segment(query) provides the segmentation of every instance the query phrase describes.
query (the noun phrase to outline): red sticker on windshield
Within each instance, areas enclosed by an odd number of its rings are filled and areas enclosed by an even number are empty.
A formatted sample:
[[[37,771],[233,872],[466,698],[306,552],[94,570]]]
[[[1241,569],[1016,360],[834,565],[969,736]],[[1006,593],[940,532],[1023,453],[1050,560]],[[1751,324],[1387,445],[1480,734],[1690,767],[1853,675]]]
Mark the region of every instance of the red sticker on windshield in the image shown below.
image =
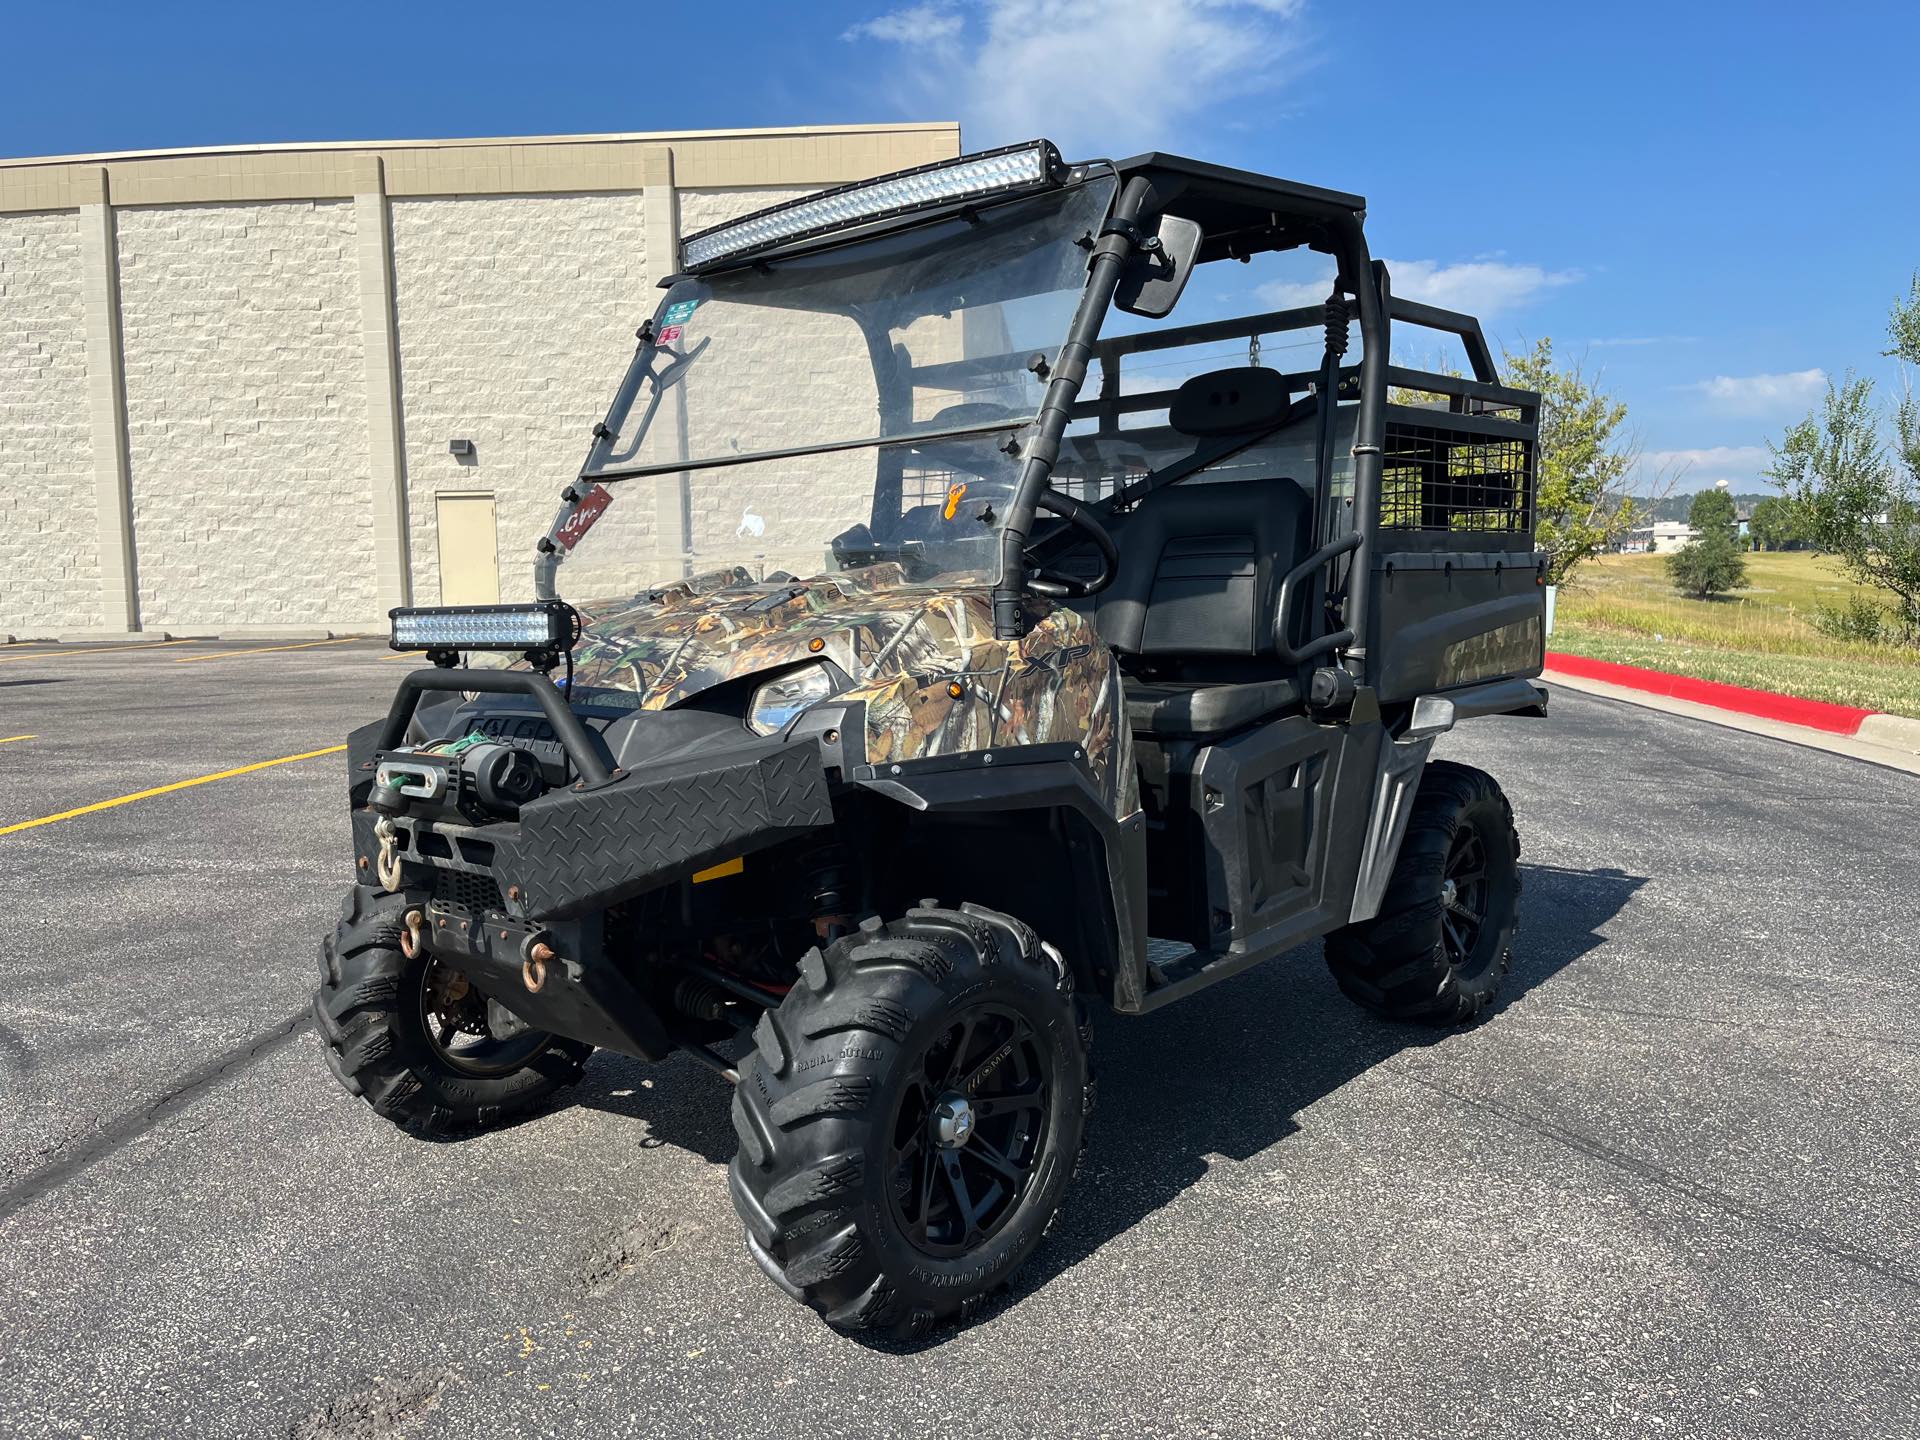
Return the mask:
[[[666,327],[660,331],[656,339],[656,344],[663,345],[672,343],[681,339],[683,334],[683,329],[681,325],[675,324]]]
[[[603,486],[594,485],[584,491],[571,512],[555,531],[554,539],[564,549],[570,552],[585,535],[611,502],[613,494]]]

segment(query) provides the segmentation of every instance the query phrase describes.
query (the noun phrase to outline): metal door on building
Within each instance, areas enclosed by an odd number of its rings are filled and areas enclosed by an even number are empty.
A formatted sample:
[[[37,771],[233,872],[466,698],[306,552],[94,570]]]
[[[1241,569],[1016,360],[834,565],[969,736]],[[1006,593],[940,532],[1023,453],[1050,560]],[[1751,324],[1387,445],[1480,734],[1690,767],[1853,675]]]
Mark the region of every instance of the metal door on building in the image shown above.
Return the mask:
[[[498,604],[499,590],[495,498],[492,492],[441,492],[435,497],[441,605]]]

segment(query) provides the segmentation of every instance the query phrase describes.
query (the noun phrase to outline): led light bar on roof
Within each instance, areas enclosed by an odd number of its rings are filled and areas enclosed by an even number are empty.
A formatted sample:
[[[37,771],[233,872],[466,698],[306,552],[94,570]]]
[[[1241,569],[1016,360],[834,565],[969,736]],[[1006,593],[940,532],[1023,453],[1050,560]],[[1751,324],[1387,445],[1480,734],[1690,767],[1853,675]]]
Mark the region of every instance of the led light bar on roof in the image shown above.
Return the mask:
[[[916,169],[816,194],[695,234],[683,243],[683,263],[690,271],[725,259],[827,231],[946,203],[1039,186],[1051,180],[1060,158],[1051,143],[1043,140]]]

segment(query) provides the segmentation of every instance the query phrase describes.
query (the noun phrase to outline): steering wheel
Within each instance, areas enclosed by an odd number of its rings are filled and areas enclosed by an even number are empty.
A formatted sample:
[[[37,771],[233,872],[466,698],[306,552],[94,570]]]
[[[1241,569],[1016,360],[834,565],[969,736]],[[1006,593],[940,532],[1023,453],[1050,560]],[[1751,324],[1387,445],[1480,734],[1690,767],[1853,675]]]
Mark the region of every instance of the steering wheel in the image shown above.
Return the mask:
[[[1066,495],[1051,489],[1043,489],[1036,501],[1036,509],[1053,514],[1084,534],[1093,542],[1101,557],[1101,570],[1090,580],[1047,570],[1043,565],[1033,564],[1026,576],[1026,587],[1038,594],[1052,598],[1073,599],[1085,598],[1106,589],[1116,577],[1119,566],[1119,554],[1112,536],[1091,508]],[[1026,552],[1031,564],[1032,550],[1030,546]]]

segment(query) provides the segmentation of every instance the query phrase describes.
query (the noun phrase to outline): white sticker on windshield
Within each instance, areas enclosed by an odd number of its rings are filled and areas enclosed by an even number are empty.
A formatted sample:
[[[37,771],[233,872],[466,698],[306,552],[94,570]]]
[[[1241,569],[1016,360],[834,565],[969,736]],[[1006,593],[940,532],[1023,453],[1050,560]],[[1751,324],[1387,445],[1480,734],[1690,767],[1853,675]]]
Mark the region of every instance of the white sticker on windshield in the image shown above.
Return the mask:
[[[763,538],[765,531],[765,522],[763,518],[750,510],[744,512],[736,532],[736,537]]]

